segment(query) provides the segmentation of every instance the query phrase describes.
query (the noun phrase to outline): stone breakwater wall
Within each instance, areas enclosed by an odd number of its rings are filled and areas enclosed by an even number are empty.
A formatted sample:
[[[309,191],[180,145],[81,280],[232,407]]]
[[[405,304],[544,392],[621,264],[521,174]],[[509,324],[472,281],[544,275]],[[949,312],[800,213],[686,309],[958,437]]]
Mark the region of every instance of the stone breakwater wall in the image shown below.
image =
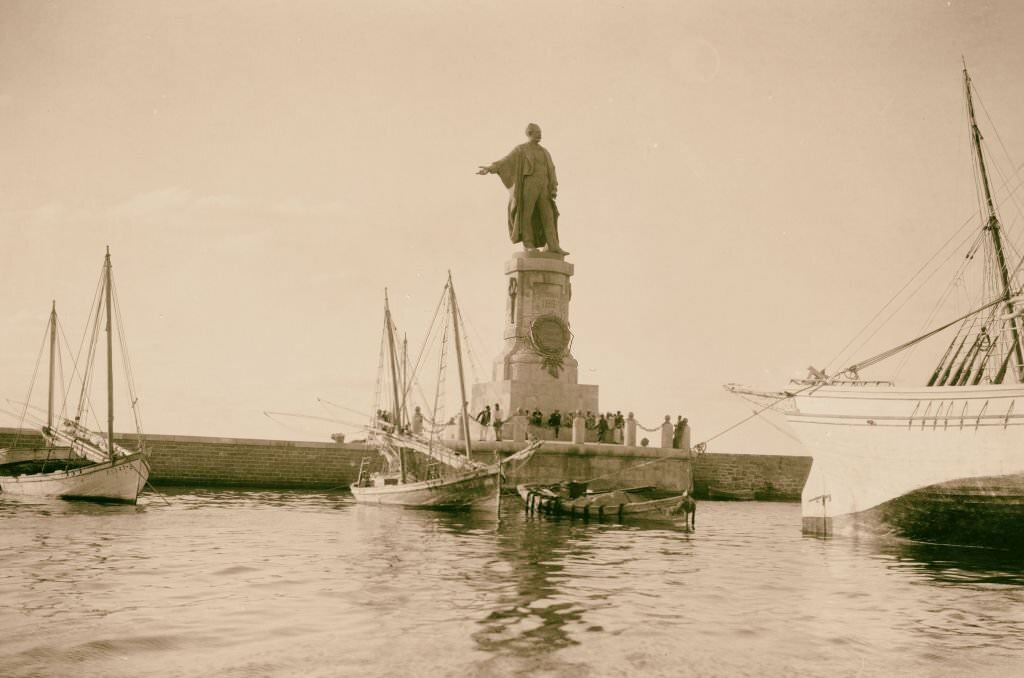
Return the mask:
[[[507,484],[605,478],[632,486],[650,485],[677,490],[691,488],[698,498],[707,496],[708,486],[726,491],[751,490],[762,493],[763,498],[797,500],[810,468],[810,458],[762,455],[707,454],[693,460],[675,450],[606,444],[546,443],[529,462],[507,470]],[[158,485],[223,486],[327,489],[343,488],[355,480],[362,459],[378,459],[372,447],[358,443],[333,443],[164,435],[147,435],[147,443],[151,451],[151,481]],[[20,448],[41,446],[42,438],[36,433],[0,428],[0,448],[16,446]],[[520,448],[515,442],[475,442],[473,456],[480,461],[493,462],[496,453],[506,456]],[[118,437],[127,445],[132,446],[132,437]]]
[[[359,443],[302,442],[254,439],[164,435],[146,435],[146,441],[151,453],[151,483],[170,485],[299,488],[341,488],[351,483],[356,476],[363,457],[377,456],[373,448]],[[34,433],[22,433],[16,447],[32,447],[42,445],[41,435]],[[11,446],[16,435],[14,430],[0,428],[0,448]],[[136,447],[134,437],[115,435],[115,439],[130,449]]]
[[[799,456],[709,453],[698,457],[694,461],[694,496],[700,499],[707,499],[709,488],[727,492],[753,492],[755,498],[765,500],[798,501],[810,470],[812,461],[811,457]]]

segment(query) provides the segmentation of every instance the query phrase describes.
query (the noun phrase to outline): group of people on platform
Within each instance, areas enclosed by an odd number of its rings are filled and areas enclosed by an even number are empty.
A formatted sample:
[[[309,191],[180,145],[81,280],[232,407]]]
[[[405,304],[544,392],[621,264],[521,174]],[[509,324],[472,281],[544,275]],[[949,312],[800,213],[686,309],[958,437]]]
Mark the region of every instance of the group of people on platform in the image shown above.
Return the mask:
[[[388,432],[391,432],[395,429],[392,421],[392,416],[389,411],[382,409],[378,409],[376,412],[376,417],[375,422],[380,428]]]
[[[584,418],[584,426],[587,431],[596,431],[597,442],[620,444],[624,442],[624,432],[626,420],[621,411],[602,413],[594,413],[588,410],[585,414],[577,415]],[[536,428],[546,428],[552,430],[553,440],[559,440],[562,428],[571,429],[577,413],[573,411],[562,412],[556,409],[546,416],[537,408],[530,412],[521,412],[529,426]],[[504,417],[499,403],[495,403],[493,407],[488,405],[473,418],[479,425],[479,441],[486,441],[489,437],[489,431],[493,428],[495,441],[501,441],[503,425],[510,420]],[[686,446],[687,440],[688,419],[678,415],[675,424],[671,423],[670,417],[666,415],[662,428],[663,434],[663,445],[667,444],[667,437],[671,429],[671,448],[680,449]],[[391,413],[386,410],[377,410],[377,419],[380,426],[386,431],[394,430]],[[411,427],[413,434],[422,432],[424,418],[418,406],[412,418]],[[650,442],[645,437],[640,445],[645,446]],[[454,416],[448,424],[456,424]]]
[[[539,409],[535,409],[531,412],[524,412],[529,426],[540,428],[549,428],[553,433],[554,439],[558,441],[562,428],[570,429],[577,414],[571,410],[563,414],[558,408],[554,410],[546,417]],[[489,404],[473,418],[480,424],[480,440],[486,440],[489,428],[493,428],[495,441],[502,441],[502,427],[508,420],[502,418],[500,405],[496,402],[492,408]],[[604,441],[612,427],[620,430],[624,427],[625,419],[621,413],[601,415],[599,420],[593,413],[588,411],[586,415],[586,426],[588,430],[598,429],[598,441]],[[616,442],[621,442],[621,435]]]
[[[588,410],[585,414],[578,414],[571,410],[564,413],[557,409],[546,415],[537,408],[530,412],[523,412],[527,423],[531,427],[550,430],[554,439],[559,441],[562,428],[572,430],[573,422],[577,416],[584,417],[585,430],[596,432],[597,442],[624,444],[626,419],[620,409],[614,412],[596,413]],[[488,405],[477,413],[474,419],[480,425],[479,440],[483,441],[488,439],[490,430],[494,431],[494,440],[502,441],[502,428],[510,419],[504,418],[499,404],[495,402],[494,406]],[[684,431],[688,425],[687,420],[680,415],[673,427],[672,436],[672,447],[679,450],[684,444]]]

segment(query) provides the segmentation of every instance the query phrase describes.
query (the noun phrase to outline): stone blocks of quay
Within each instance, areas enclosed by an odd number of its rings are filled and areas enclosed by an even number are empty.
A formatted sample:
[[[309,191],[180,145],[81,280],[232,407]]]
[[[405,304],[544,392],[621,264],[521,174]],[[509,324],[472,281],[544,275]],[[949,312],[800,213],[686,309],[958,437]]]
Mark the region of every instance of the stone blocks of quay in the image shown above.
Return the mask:
[[[810,457],[742,454],[705,454],[691,459],[675,450],[656,448],[628,448],[614,444],[545,443],[544,447],[508,479],[508,484],[588,479],[614,474],[617,481],[636,486],[650,484],[669,489],[692,487],[697,498],[705,497],[708,487],[729,491],[754,490],[778,500],[798,500],[811,465]],[[152,453],[151,481],[156,484],[214,487],[318,489],[343,489],[354,481],[362,460],[379,458],[374,448],[357,443],[304,442],[237,438],[161,435],[146,435],[147,444]],[[0,448],[12,447],[25,448],[42,446],[40,434],[0,427]],[[492,461],[496,451],[509,455],[521,446],[513,442],[475,442],[473,456],[481,461]],[[118,436],[120,442],[133,448],[134,436]],[[641,464],[665,458],[657,463]]]

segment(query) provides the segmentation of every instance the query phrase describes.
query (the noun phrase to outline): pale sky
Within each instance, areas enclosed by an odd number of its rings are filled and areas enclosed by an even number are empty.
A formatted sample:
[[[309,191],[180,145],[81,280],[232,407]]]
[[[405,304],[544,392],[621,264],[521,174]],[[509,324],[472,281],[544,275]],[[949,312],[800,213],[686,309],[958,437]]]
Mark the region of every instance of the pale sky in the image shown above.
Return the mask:
[[[293,419],[287,427],[262,415],[265,409],[327,415],[317,397],[368,410],[376,376],[383,287],[389,287],[396,316],[415,344],[425,330],[449,268],[453,272],[483,378],[501,346],[505,286],[503,263],[515,250],[506,236],[504,187],[473,172],[521,143],[526,122],[538,122],[559,172],[560,235],[576,268],[570,317],[582,382],[600,384],[601,409],[632,411],[649,427],[666,414],[689,416],[699,441],[750,413],[750,407],[720,389],[728,381],[775,389],[836,357],[845,344],[977,208],[960,81],[964,55],[983,101],[982,124],[996,123],[986,140],[1024,161],[1024,8],[1017,2],[910,1],[906,2],[518,2],[54,2],[0,0],[0,397],[18,400],[27,392],[52,298],[76,346],[106,246],[110,244],[147,433],[318,439],[345,427]],[[756,420],[711,444],[719,452],[798,452],[795,442]],[[940,283],[852,360],[916,335],[947,281]],[[900,378],[920,384],[945,345],[930,345],[921,365]],[[117,430],[132,428],[121,412]]]

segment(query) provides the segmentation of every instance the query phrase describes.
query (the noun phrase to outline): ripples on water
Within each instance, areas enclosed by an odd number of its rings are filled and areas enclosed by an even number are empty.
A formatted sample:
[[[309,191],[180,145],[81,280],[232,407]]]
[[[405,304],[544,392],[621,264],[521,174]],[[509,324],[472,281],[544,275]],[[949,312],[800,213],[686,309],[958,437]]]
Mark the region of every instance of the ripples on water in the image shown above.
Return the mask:
[[[513,498],[504,503],[500,525],[494,514],[426,512],[355,505],[346,493],[178,490],[168,493],[169,505],[149,493],[137,507],[0,499],[0,676],[531,676],[939,676],[1018,675],[1024,664],[1024,565],[992,552],[892,542],[801,538],[798,504],[702,502],[694,534],[666,525],[645,528],[525,516]]]

